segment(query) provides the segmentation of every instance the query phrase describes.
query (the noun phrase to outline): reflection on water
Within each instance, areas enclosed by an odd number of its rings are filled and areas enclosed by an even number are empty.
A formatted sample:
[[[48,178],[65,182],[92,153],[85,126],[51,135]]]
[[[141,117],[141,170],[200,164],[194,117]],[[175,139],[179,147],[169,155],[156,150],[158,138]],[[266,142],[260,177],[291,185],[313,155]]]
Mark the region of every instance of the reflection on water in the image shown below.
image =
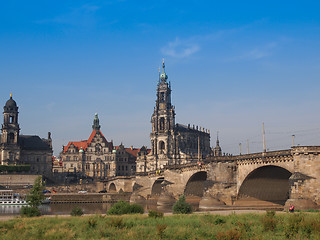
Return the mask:
[[[110,207],[111,207],[113,203],[74,203],[70,204],[66,203],[62,203],[60,204],[50,204],[40,205],[40,209],[43,215],[69,215],[74,207],[80,207],[84,212],[84,214],[105,214]],[[173,203],[165,205],[160,205],[162,206],[157,205],[157,199],[151,199],[142,204],[138,203],[143,206],[146,212],[150,210],[155,210],[160,211],[165,213],[172,212]],[[19,215],[22,206],[10,205],[0,206],[0,215]],[[199,202],[187,198],[187,202],[191,204],[194,210],[197,211],[198,209]]]
[[[21,210],[22,205],[2,205],[4,206],[0,206],[0,215],[16,215],[20,213],[20,208]]]

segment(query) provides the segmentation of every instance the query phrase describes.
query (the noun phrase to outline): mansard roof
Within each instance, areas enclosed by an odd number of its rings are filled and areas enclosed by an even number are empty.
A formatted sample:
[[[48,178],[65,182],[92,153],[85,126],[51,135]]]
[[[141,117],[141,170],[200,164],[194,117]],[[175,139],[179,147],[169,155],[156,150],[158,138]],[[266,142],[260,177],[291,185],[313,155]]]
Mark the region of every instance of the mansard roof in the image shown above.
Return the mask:
[[[40,151],[41,150],[48,151],[52,151],[52,150],[49,144],[46,140],[42,139],[38,136],[34,135],[20,135],[19,138],[19,144],[22,150],[36,150]]]
[[[67,146],[63,146],[63,153],[66,153],[71,145],[73,145],[79,150],[80,150],[82,146],[82,148],[85,152],[87,148],[91,143],[97,133],[101,133],[100,134],[104,142],[106,142],[109,148],[109,149],[113,149],[113,145],[112,142],[108,142],[100,130],[93,129],[93,130],[88,140],[76,141],[70,141]]]
[[[125,151],[131,155],[135,157],[137,157],[139,152],[142,150],[146,150],[148,154],[149,153],[151,152],[151,149],[147,149],[143,146],[142,148],[132,148],[134,147],[128,148],[124,148]],[[121,145],[119,146],[115,146],[116,151],[117,150],[119,149]]]

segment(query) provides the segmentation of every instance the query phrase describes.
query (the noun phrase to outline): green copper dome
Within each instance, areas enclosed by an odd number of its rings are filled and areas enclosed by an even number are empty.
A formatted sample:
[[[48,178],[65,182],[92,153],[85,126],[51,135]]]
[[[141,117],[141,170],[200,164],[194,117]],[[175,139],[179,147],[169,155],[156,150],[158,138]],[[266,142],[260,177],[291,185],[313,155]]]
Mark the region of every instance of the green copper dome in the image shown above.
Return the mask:
[[[161,74],[160,75],[160,80],[165,81],[169,78],[168,77],[166,73],[165,72],[165,63],[163,59],[163,70]]]

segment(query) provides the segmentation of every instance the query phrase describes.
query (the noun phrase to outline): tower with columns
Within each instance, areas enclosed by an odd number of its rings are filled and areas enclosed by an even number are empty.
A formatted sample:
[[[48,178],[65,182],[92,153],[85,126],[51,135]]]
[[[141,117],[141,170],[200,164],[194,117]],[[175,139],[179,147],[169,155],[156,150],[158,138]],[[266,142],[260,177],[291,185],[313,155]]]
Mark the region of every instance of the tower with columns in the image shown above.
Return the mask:
[[[175,123],[175,108],[171,102],[171,84],[166,73],[165,67],[165,63],[163,60],[162,68],[162,72],[159,71],[159,77],[157,87],[155,106],[151,119],[152,130],[150,135],[151,145],[151,151],[147,156],[139,157],[137,159],[137,172],[145,172],[159,170],[169,165],[177,165],[189,163],[193,161],[198,161],[200,157],[202,159],[209,155],[211,151],[210,146],[210,135],[208,130],[198,126],[184,125]]]

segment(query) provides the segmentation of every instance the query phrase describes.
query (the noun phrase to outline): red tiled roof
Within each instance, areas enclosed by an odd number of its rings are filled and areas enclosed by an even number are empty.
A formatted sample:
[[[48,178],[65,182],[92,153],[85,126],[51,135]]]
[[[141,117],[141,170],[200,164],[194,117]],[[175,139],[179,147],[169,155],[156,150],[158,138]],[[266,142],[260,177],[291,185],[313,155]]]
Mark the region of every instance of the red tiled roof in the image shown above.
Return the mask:
[[[88,140],[78,141],[72,141],[68,143],[68,145],[63,147],[63,153],[67,152],[69,148],[71,145],[72,143],[79,151],[81,148],[85,151],[87,148],[91,143],[93,139],[97,132],[96,130],[93,130]],[[113,144],[112,142],[108,142],[100,130],[99,131],[100,135],[101,134],[103,141],[105,141],[106,142],[108,147],[112,150],[113,148]]]
[[[125,148],[125,149],[127,152],[135,157],[139,156],[138,155],[138,151],[139,153],[140,149],[134,148]]]

